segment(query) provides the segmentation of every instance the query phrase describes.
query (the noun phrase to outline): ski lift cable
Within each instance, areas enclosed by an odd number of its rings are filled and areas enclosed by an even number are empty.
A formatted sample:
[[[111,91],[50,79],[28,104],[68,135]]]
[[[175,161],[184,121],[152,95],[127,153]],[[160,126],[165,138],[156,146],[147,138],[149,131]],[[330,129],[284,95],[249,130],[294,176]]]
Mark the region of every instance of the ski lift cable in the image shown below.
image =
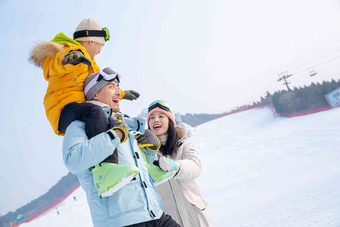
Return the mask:
[[[275,85],[277,81],[273,81],[269,82],[264,86],[259,89],[247,98],[242,101],[242,103],[248,103],[249,101],[250,100],[256,97],[261,93],[266,92],[265,90],[272,86],[274,83]],[[291,73],[290,74],[290,75],[294,75],[302,73],[302,72],[309,71],[310,68],[314,68],[313,69],[330,62],[335,60],[340,59],[340,56],[338,56],[331,59],[327,59],[329,60],[325,61],[313,66],[314,67],[310,67],[307,69],[305,69]]]
[[[340,56],[336,56],[338,57],[335,57],[326,61],[320,63],[307,68],[297,71],[291,73],[295,75],[306,71],[311,71],[308,69],[312,68],[314,69],[320,66],[336,60],[340,59]]]
[[[255,102],[254,101],[253,99],[257,97],[257,98],[261,98],[259,97],[261,93],[263,94],[267,92],[269,90],[267,89],[273,86],[271,85],[278,83],[275,81],[273,82],[271,81],[269,82],[264,86],[259,89],[253,93],[248,97],[244,99],[239,103],[241,103],[240,105],[251,102]]]
[[[296,67],[292,68],[288,70],[285,70],[285,72],[289,71],[290,72],[294,72],[290,74],[294,74],[306,71],[307,69],[305,68],[314,68],[319,66],[323,64],[325,64],[329,62],[337,59],[340,58],[340,56],[332,57],[334,58],[328,59],[326,60],[321,63],[316,63],[316,61],[320,60],[340,52],[340,48],[337,49],[319,57],[315,58],[312,60],[302,64]],[[311,67],[311,63],[315,63],[312,65]],[[307,65],[309,67],[304,67]],[[301,69],[302,68],[304,69]]]
[[[295,68],[289,70],[292,71],[297,70],[299,68],[303,67],[305,65],[309,65],[314,62],[327,57],[331,55],[333,55],[338,52],[340,52],[340,48],[338,49],[337,49],[326,54],[316,58],[300,65],[300,66],[295,67]]]
[[[247,98],[245,99],[241,102],[242,104],[247,103],[252,99],[258,96],[259,96],[260,93],[264,93],[268,91],[268,88],[274,86],[272,85],[277,83],[276,79],[274,82],[274,80],[267,83],[267,84],[256,91]],[[313,69],[314,69],[320,66],[328,63],[335,60],[340,59],[340,56],[337,56],[332,58],[317,64],[312,66],[309,66],[306,70],[306,68],[302,70],[296,71],[289,74],[296,75],[294,74],[299,74],[303,72],[307,71],[312,68]],[[317,58],[316,58],[313,60],[303,64],[301,65],[306,65],[317,60],[324,58],[333,54],[340,51],[340,48],[336,50]],[[295,69],[297,69],[301,67],[301,66],[299,67],[295,67]],[[290,72],[290,70],[286,70],[285,72]]]

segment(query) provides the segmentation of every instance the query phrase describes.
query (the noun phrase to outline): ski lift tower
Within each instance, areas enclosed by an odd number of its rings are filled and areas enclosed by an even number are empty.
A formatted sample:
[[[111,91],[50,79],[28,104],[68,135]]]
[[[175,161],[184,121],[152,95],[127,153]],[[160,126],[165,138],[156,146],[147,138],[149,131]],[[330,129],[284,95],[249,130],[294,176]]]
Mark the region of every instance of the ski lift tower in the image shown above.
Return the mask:
[[[277,80],[278,82],[283,80],[285,82],[282,84],[286,85],[288,91],[289,91],[291,90],[288,85],[289,84],[291,83],[287,81],[288,78],[292,76],[292,74],[288,74],[288,71],[286,71],[279,74],[279,79]]]

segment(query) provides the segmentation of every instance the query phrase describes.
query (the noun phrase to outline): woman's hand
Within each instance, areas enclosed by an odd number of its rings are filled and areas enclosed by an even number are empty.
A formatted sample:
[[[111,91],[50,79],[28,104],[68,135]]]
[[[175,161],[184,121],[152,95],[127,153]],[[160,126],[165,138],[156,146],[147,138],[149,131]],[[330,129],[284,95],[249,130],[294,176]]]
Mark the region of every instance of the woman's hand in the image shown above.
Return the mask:
[[[140,134],[136,136],[136,137],[138,144],[139,148],[147,147],[152,151],[158,151],[161,145],[159,138],[150,130],[149,129],[145,129],[145,131],[143,135]]]
[[[167,158],[163,156],[159,158],[159,166],[162,170],[167,171],[171,171],[176,170],[176,172],[179,168],[179,164],[178,162],[171,159]]]

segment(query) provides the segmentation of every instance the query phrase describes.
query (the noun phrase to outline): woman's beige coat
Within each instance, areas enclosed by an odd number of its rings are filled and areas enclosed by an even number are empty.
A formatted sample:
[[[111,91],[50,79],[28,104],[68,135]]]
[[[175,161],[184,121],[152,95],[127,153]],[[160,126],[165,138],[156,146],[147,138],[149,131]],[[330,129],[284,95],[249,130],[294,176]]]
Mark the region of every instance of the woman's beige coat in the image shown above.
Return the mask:
[[[195,147],[189,142],[185,140],[186,134],[186,129],[180,126],[179,125],[176,129],[178,136],[180,139],[180,145],[176,156],[170,158],[177,161],[179,163],[180,167],[179,171],[175,177],[164,183],[157,186],[157,188],[161,196],[163,204],[162,208],[165,213],[171,215],[182,227],[205,227],[212,226],[211,222],[207,215],[207,203],[202,199],[199,188],[195,179],[199,177],[202,167],[199,155]]]

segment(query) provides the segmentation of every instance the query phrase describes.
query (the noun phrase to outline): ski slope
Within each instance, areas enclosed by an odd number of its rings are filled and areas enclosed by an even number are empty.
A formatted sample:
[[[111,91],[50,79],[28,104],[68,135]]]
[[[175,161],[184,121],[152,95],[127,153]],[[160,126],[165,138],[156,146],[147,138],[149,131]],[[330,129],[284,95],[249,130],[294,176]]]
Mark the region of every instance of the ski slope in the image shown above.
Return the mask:
[[[274,117],[270,109],[255,109],[224,117],[204,124],[192,129],[190,139],[199,149],[203,164],[203,171],[198,180],[203,197],[209,204],[208,211],[215,226],[314,226],[340,226],[340,108],[296,118],[282,118]],[[80,187],[58,207],[59,216],[54,208],[39,218],[21,226],[26,227],[53,226],[92,226],[90,215],[84,192]],[[75,194],[77,201],[72,200]]]

